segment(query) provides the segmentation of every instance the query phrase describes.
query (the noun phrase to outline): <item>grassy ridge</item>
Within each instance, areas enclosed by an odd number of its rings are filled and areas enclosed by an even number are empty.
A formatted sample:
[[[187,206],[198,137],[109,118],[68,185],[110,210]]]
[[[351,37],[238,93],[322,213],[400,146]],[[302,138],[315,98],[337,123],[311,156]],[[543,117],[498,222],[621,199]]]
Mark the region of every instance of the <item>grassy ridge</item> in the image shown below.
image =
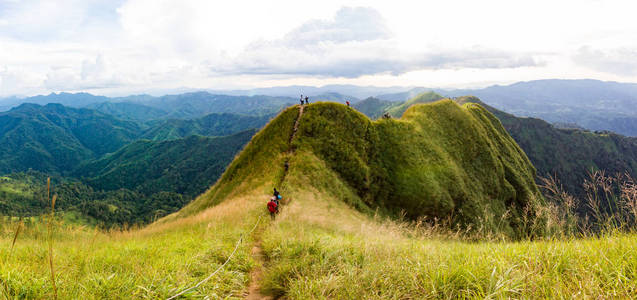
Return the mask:
[[[343,105],[331,103],[317,103],[306,108],[294,146],[303,153],[310,153],[324,162],[351,191],[343,201],[359,206],[360,202],[371,208],[379,207],[394,214],[405,213],[410,219],[426,215],[433,218],[452,218],[455,224],[466,226],[477,223],[489,214],[509,217],[505,222],[481,223],[494,229],[512,235],[527,234],[532,231],[533,215],[541,204],[539,192],[534,182],[535,171],[528,159],[502,127],[498,120],[478,105],[469,104],[462,107],[448,100],[434,103],[412,106],[400,120],[389,119],[373,122],[363,115]],[[320,183],[321,175],[315,180],[311,180],[304,184],[327,186]],[[291,164],[291,175],[300,164]]]
[[[283,166],[286,152],[289,148],[289,139],[299,110],[298,106],[292,106],[282,112],[254,137],[236,157],[216,183],[207,191],[194,200],[178,213],[183,216],[191,215],[220,202],[242,190],[251,190],[256,186],[267,186],[263,192],[267,194],[283,175]]]

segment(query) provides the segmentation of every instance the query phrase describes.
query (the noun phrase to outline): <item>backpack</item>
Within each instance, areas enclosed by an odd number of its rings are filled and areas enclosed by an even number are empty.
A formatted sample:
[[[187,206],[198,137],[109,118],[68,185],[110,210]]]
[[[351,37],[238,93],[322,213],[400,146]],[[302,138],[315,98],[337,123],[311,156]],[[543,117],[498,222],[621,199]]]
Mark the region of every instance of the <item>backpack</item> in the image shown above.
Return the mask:
[[[274,203],[274,201],[272,201],[272,200],[267,203],[267,207],[269,211],[269,212],[274,213],[275,213],[277,209],[277,205],[275,201]]]

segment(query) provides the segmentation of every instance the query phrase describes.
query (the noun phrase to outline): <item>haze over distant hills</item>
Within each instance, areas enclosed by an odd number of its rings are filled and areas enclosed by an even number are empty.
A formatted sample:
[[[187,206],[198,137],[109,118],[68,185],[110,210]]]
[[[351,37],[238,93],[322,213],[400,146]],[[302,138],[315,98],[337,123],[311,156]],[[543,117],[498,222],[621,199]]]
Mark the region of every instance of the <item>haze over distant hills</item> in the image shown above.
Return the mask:
[[[348,100],[352,103],[372,96],[380,100],[391,101],[405,101],[425,91],[434,91],[444,96],[456,97],[468,95],[476,96],[486,103],[500,110],[519,116],[537,117],[552,123],[566,123],[592,130],[606,130],[629,136],[637,136],[637,84],[631,83],[606,82],[595,80],[562,80],[551,79],[515,83],[510,85],[497,85],[479,89],[443,89],[420,87],[382,87],[343,85],[328,85],[320,87],[302,86],[290,86],[224,91],[202,91],[156,97],[148,95],[135,95],[111,98],[83,93],[63,93],[23,98],[10,98],[0,99],[0,110],[7,110],[22,103],[34,103],[43,105],[49,103],[59,103],[67,106],[92,108],[121,118],[140,121],[174,118],[197,118],[209,113],[272,114],[291,104],[297,103],[300,94],[310,96],[310,101],[327,100],[343,103]]]

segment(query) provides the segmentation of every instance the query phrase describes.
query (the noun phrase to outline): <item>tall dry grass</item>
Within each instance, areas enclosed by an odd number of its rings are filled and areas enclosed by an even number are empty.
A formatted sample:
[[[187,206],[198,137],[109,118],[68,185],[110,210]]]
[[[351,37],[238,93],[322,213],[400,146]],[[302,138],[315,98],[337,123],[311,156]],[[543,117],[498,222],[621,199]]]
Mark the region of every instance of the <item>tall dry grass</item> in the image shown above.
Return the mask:
[[[552,176],[540,178],[541,187],[548,202],[546,214],[551,232],[567,236],[579,235],[586,236],[598,235],[602,233],[615,231],[634,232],[637,222],[637,185],[635,179],[626,173],[618,173],[610,176],[603,171],[589,171],[587,179],[582,183],[586,194],[579,198],[570,194],[565,190],[556,177]]]
[[[55,277],[55,270],[53,260],[53,235],[55,212],[55,204],[57,199],[57,195],[53,195],[52,199],[50,196],[50,186],[51,180],[49,176],[47,179],[47,201],[50,199],[51,207],[51,211],[47,225],[48,233],[47,241],[48,239],[48,256],[51,278],[51,283],[52,283],[54,299],[58,299],[58,295]]]

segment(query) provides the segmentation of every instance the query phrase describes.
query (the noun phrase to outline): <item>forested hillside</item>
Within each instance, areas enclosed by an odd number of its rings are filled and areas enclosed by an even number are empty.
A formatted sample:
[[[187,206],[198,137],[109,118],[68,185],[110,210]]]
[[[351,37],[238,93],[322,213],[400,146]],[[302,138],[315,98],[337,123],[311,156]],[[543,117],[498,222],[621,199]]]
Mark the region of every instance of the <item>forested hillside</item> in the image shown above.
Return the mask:
[[[153,122],[151,127],[141,135],[142,138],[150,140],[167,140],[185,137],[192,135],[213,136],[223,136],[232,134],[252,128],[260,128],[268,122],[273,115],[252,116],[225,113],[221,114],[210,114],[197,119],[172,119]]]
[[[252,137],[256,130],[249,130],[231,136],[223,137],[213,137],[193,136],[186,138],[168,141],[137,141],[102,159],[85,164],[73,173],[73,177],[53,176],[52,193],[58,194],[57,210],[80,216],[87,222],[107,227],[150,222],[155,218],[171,213],[179,209],[214,183],[234,156]],[[46,179],[50,174],[32,171],[8,174],[0,178],[0,213],[5,215],[20,216],[35,216],[45,213],[49,206],[45,200]]]
[[[0,213],[13,216],[34,216],[44,213],[49,204],[43,200],[46,178],[52,176],[54,192],[59,195],[57,209],[78,217],[84,221],[109,227],[148,222],[178,209],[215,182],[227,165],[271,115],[251,116],[231,114],[213,114],[190,120],[160,120],[144,123],[131,120],[133,115],[156,115],[157,109],[131,103],[124,105],[112,105],[129,113],[124,120],[92,109],[67,107],[59,104],[24,104],[0,114],[0,203]],[[113,106],[101,104],[102,109]]]
[[[219,137],[192,136],[185,138],[167,141],[153,141],[143,140],[135,142],[101,159],[90,162],[80,167],[72,174],[76,177],[81,178],[90,185],[99,190],[115,190],[121,188],[133,189],[146,194],[151,194],[158,191],[169,191],[176,192],[190,198],[202,193],[208,187],[214,183],[224,170],[226,166],[250,139],[257,130],[251,129],[231,136]]]
[[[18,172],[30,169],[46,172],[60,173],[71,170],[83,161],[96,158],[107,153],[114,151],[136,139],[142,132],[140,125],[134,122],[120,120],[108,115],[92,110],[66,107],[59,104],[49,104],[42,106],[35,104],[23,104],[7,112],[0,113],[0,173]]]

